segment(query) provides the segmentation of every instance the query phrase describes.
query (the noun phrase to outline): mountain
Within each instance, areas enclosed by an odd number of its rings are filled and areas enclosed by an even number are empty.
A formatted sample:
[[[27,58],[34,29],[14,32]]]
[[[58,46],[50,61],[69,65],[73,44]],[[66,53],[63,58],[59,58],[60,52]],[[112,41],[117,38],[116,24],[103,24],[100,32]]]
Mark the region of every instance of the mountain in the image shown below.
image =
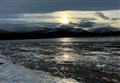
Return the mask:
[[[26,32],[39,31],[45,31],[49,29],[47,26],[38,25],[24,24],[10,24],[4,23],[6,24],[2,24],[2,30],[13,32]]]
[[[56,29],[69,32],[71,32],[75,33],[82,32],[80,33],[87,32],[86,30],[79,28],[74,28],[73,26],[67,25],[63,25],[63,24],[57,27],[59,28]]]
[[[108,26],[104,27],[94,28],[88,29],[88,32],[95,33],[111,33],[120,32],[120,29],[119,28],[109,27],[111,26]]]
[[[60,32],[65,33],[112,33],[120,31],[120,29],[119,28],[115,28],[110,26],[105,26],[93,28],[90,28],[86,30],[86,29],[78,27],[79,28],[73,28],[75,27],[70,25],[72,24],[69,25],[61,24],[55,27],[52,27],[52,28],[48,26],[39,25],[35,24],[2,24],[2,29],[1,27],[0,33],[4,33],[2,32],[6,33],[10,32],[8,33],[19,33],[32,32],[47,33],[62,33]],[[86,24],[88,22],[85,21]],[[84,25],[84,22],[82,22],[83,23]],[[90,22],[89,22],[88,23],[92,23]]]
[[[66,37],[83,37],[87,36],[85,37],[92,36],[112,36],[116,35],[114,36],[120,35],[120,30],[119,28],[109,27],[111,26],[102,27],[90,28],[86,30],[83,29],[85,28],[74,28],[74,26],[61,24],[60,25],[55,27],[56,28],[51,28],[47,26],[33,25],[35,26],[31,25],[26,25],[22,26],[21,23],[19,26],[19,24],[17,25],[10,25],[8,26],[7,24],[7,28],[3,28],[2,26],[2,29],[0,31],[0,39],[28,39],[32,38],[32,39],[36,38],[34,39],[39,38],[51,38]],[[19,29],[21,28],[24,30]],[[4,31],[4,35],[3,33]],[[2,30],[3,29],[5,30]]]
[[[60,24],[60,25],[55,28],[44,31],[43,33],[87,33],[87,31],[80,28],[75,28],[69,25]]]
[[[11,32],[7,31],[0,29],[0,33],[9,33]]]

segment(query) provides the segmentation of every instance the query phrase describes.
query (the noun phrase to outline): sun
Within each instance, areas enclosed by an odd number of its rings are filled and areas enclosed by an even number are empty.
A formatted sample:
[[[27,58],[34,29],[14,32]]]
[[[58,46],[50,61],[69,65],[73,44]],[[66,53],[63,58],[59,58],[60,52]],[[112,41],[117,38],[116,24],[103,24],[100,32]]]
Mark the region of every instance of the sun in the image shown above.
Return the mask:
[[[65,24],[69,24],[69,18],[66,16],[62,16],[60,19],[60,23]]]

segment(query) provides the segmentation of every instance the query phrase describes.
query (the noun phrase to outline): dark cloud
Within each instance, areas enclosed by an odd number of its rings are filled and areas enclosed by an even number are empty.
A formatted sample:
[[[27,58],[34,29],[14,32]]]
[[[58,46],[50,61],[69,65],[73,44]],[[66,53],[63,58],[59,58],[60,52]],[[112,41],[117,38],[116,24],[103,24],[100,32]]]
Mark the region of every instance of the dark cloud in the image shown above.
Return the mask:
[[[120,20],[120,18],[113,18],[103,15],[105,14],[101,12],[97,12],[96,15],[101,18],[105,20]]]
[[[92,20],[90,21],[94,20],[98,20],[95,18],[76,18],[74,19],[83,20]]]
[[[120,18],[110,18],[113,20],[120,20]]]
[[[103,18],[101,19],[109,20],[110,18],[106,16],[101,12],[97,12],[96,14],[97,16]]]
[[[26,13],[38,13],[51,12],[56,11],[71,10],[77,10],[81,11],[82,10],[86,11],[99,10],[110,10],[119,9],[119,0],[103,0],[105,1],[101,0],[0,0],[2,4],[2,8],[0,8],[1,11],[2,9],[2,13],[3,15],[6,14],[11,14]]]

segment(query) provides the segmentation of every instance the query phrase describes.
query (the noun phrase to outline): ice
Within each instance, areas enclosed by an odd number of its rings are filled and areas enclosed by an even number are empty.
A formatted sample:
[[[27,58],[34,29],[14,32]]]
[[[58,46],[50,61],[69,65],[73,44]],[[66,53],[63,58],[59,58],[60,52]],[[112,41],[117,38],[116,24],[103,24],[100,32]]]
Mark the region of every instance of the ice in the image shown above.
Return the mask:
[[[109,37],[104,38],[100,37],[102,38],[67,38],[49,39],[29,40],[18,40],[4,41],[0,41],[0,66],[2,70],[5,69],[4,71],[8,71],[6,69],[10,70],[10,71],[7,75],[0,78],[0,80],[2,78],[9,80],[11,74],[10,72],[13,72],[17,74],[17,70],[22,71],[24,71],[21,69],[26,69],[26,74],[34,75],[38,81],[41,80],[41,82],[44,78],[48,79],[46,83],[54,82],[52,83],[75,83],[79,82],[88,83],[108,83],[110,82],[115,83],[120,82],[120,43],[116,40],[120,40],[120,37],[113,37],[107,38]],[[26,80],[27,78],[27,81],[32,79],[35,80],[34,76],[29,78],[25,77]],[[25,75],[24,72],[22,77],[26,76]],[[12,76],[16,79],[18,79],[19,78]],[[6,80],[2,79],[1,82]],[[40,79],[42,75],[43,79]],[[15,70],[15,68],[19,68],[17,69]],[[9,67],[11,66],[12,68]],[[55,81],[50,81],[53,80]]]
[[[7,63],[4,63],[4,60],[3,61],[4,64],[2,65],[0,65],[0,83],[81,83],[79,82],[78,82],[75,80],[68,78],[70,79],[64,79],[57,77],[55,77],[46,72],[34,70],[32,70],[22,66],[10,63],[7,62]]]
[[[111,82],[112,81],[114,83],[119,83],[118,80],[114,79],[110,79],[105,77],[102,77],[101,80]]]
[[[83,83],[81,82],[77,82],[76,80],[68,78],[64,78],[56,77],[53,76],[49,73],[42,71],[32,70],[27,68],[23,66],[21,66],[18,64],[13,64],[13,62],[7,59],[7,57],[2,55],[1,53],[0,56],[0,83]]]

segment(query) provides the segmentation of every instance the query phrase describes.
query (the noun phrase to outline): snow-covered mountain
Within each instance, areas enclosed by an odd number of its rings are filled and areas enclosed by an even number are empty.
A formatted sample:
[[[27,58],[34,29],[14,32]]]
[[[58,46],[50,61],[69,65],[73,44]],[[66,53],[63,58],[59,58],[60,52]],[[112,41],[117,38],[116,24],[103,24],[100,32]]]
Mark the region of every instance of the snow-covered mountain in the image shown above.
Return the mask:
[[[32,32],[47,33],[58,33],[56,32],[63,33],[61,32],[68,33],[109,33],[116,32],[120,32],[120,28],[116,28],[109,26],[93,27],[94,28],[91,27],[87,29],[85,28],[80,27],[76,28],[73,26],[72,27],[70,23],[69,25],[61,24],[60,25],[50,28],[52,27],[36,24],[2,24],[2,28],[0,29],[0,33],[10,33],[17,32],[15,33],[24,32]]]
[[[46,30],[42,32],[45,33],[55,33],[60,32],[73,33],[81,33],[88,32],[86,30],[79,28],[75,28],[69,25],[59,24],[61,25],[56,26],[56,28],[49,28]]]
[[[34,25],[20,24],[2,24],[2,26],[1,30],[11,32],[27,32],[40,31],[42,32],[43,30],[43,32],[48,30],[51,29],[46,26],[38,25]]]
[[[64,24],[60,25],[59,25],[57,29],[66,31],[71,32],[75,32],[73,33],[77,32],[75,33],[82,32],[88,32],[86,30],[79,28],[74,28],[73,26],[67,25],[62,25]]]
[[[57,26],[57,28],[64,29],[64,30],[68,29],[73,28],[72,26],[63,24],[61,24]]]
[[[9,31],[7,31],[0,29],[0,33],[9,33]]]
[[[108,26],[104,27],[94,28],[88,29],[88,32],[95,33],[107,33],[120,32],[120,28],[116,28]]]

